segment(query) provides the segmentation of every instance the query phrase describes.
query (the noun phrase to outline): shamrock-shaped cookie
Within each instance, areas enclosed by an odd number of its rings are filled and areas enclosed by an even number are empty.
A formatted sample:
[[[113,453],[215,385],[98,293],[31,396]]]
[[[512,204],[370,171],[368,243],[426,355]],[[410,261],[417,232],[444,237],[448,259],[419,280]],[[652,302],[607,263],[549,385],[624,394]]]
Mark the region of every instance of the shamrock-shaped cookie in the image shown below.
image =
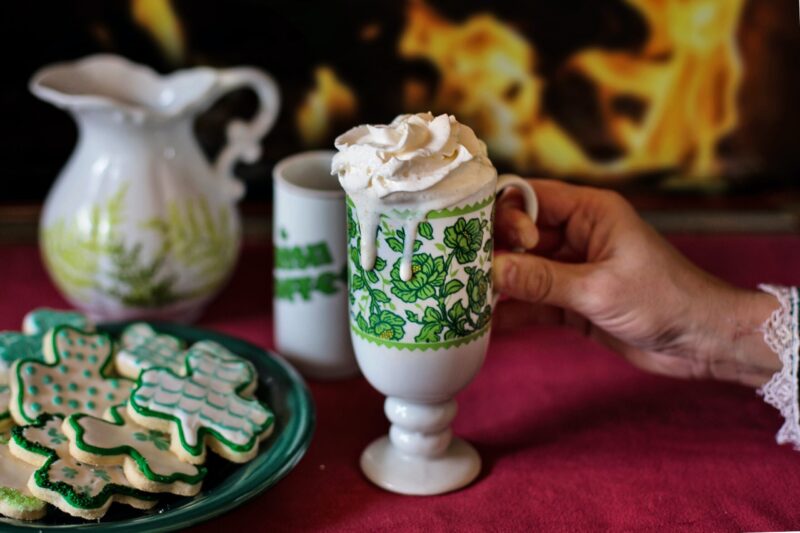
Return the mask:
[[[68,440],[61,430],[63,417],[43,414],[33,425],[14,427],[10,450],[18,458],[34,466],[36,470],[28,483],[28,488],[33,495],[57,507],[68,514],[89,520],[98,519],[105,515],[112,502],[116,501],[130,505],[138,509],[150,509],[156,502],[156,496],[133,488],[127,480],[120,466],[91,467],[70,457]]]
[[[23,520],[34,520],[42,517],[46,512],[46,503],[32,495],[27,486],[29,480],[34,473],[35,467],[17,458],[10,453],[8,445],[9,439],[8,434],[0,434],[0,515]]]
[[[119,374],[130,379],[136,379],[142,371],[155,367],[167,368],[180,375],[184,370],[185,346],[184,341],[172,336],[158,333],[146,323],[135,323],[125,328],[120,339],[121,348],[115,359],[116,368]]]
[[[13,425],[13,420],[11,417],[9,409],[10,395],[10,388],[6,385],[0,385],[0,431],[4,431]]]
[[[171,433],[171,450],[183,460],[193,464],[201,464],[206,460],[206,443],[218,454],[234,462],[247,462],[257,454],[259,442],[270,434],[274,425],[274,415],[265,405],[256,400],[242,397],[255,389],[256,374],[251,364],[236,356],[228,357],[220,356],[205,343],[198,343],[188,350],[186,357],[186,377],[167,369],[155,368],[143,372],[136,383],[128,405],[128,412],[133,420],[142,426]]]
[[[104,334],[86,333],[69,326],[59,326],[47,333],[43,342],[44,361],[22,360],[16,361],[12,367],[10,411],[16,423],[22,425],[32,423],[43,413],[66,415],[79,412],[99,416],[108,408],[126,400],[133,384],[129,380],[109,378],[106,373],[111,368],[113,348],[111,338]]]
[[[72,415],[65,420],[62,429],[70,441],[70,453],[76,459],[94,465],[122,465],[127,479],[136,488],[149,492],[167,492],[187,496],[197,495],[207,472],[203,466],[197,466],[182,461],[170,451],[170,435],[157,430],[143,428],[130,419],[124,404],[111,408],[107,414],[108,421],[81,414]]]
[[[85,316],[77,312],[63,311],[42,308],[30,312],[23,318],[23,332],[0,332],[0,385],[7,384],[8,369],[17,359],[43,359],[42,348],[42,341],[45,334],[51,329],[60,325],[70,325],[82,330],[89,330],[93,328]]]

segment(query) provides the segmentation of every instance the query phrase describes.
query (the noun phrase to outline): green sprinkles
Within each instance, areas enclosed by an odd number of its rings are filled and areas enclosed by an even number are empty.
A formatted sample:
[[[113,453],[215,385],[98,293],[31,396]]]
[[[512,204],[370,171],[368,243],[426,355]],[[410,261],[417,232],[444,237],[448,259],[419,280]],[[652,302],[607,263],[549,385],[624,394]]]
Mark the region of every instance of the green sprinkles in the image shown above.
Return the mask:
[[[72,399],[68,401],[68,407],[72,409],[77,409],[79,406],[80,405],[78,401],[73,399]]]
[[[69,370],[67,366],[63,364],[61,364],[60,366],[59,364],[58,371],[62,374],[67,374]]]
[[[118,380],[116,379],[110,379],[112,380],[108,380],[109,385],[114,389],[118,389],[120,385]]]
[[[53,384],[52,388],[54,392],[58,393],[63,391],[63,387],[61,384],[57,383],[56,383],[54,384]]]
[[[92,401],[91,400],[86,402],[86,408],[90,410],[94,410],[96,406],[96,404]]]
[[[113,393],[109,392],[105,395],[106,400],[110,401],[114,401],[115,400],[115,396]]]
[[[44,384],[49,385],[53,382],[53,378],[49,375],[45,375],[44,377],[43,375],[42,381]]]
[[[34,511],[43,508],[45,503],[32,496],[27,496],[16,490],[4,487],[0,487],[0,499],[4,500],[15,506],[28,510]]]
[[[93,396],[97,394],[97,392],[98,392],[96,387],[91,386],[87,388],[87,393],[91,396]]]
[[[29,375],[35,375],[36,373],[36,368],[33,366],[27,366],[25,369],[26,374]]]
[[[86,369],[82,371],[82,375],[86,378],[90,378],[92,376],[92,372],[88,369]]]
[[[90,355],[88,358],[88,362],[92,364],[97,364],[98,362],[99,361],[97,356],[95,355]]]
[[[30,405],[32,411],[36,412],[41,411],[42,407],[40,403],[35,402]]]
[[[69,383],[67,387],[69,391],[74,392],[76,392],[79,388],[77,384],[75,383]]]
[[[32,395],[34,395],[38,394],[38,387],[34,385],[30,385],[28,388],[28,393]]]
[[[63,401],[63,397],[59,396],[54,396],[52,400],[52,403],[55,405],[62,405],[64,400]]]

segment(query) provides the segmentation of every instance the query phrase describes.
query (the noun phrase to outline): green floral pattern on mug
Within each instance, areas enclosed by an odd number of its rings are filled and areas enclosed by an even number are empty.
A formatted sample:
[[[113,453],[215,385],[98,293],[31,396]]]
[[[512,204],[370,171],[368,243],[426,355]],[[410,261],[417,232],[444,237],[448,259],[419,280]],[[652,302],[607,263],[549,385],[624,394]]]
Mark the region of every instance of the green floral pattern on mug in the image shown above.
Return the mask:
[[[348,200],[347,208],[349,287],[352,328],[363,338],[379,344],[389,342],[409,347],[446,346],[481,336],[487,330],[491,315],[491,283],[490,260],[492,252],[492,213],[490,203],[485,200],[474,206],[474,210],[464,209],[458,215],[445,219],[446,225],[423,222],[418,226],[412,262],[412,278],[406,281],[401,278],[400,271],[406,234],[404,229],[393,227],[391,221],[382,218],[378,231],[378,256],[372,270],[364,270],[360,263],[360,232],[354,208]]]

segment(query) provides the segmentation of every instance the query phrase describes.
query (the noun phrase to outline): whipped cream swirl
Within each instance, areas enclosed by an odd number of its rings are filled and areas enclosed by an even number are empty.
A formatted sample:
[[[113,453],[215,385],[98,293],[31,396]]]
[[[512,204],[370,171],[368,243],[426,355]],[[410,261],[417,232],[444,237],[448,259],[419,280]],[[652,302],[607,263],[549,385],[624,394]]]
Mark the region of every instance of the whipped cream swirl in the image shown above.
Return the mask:
[[[410,115],[400,115],[389,125],[364,125],[353,128],[336,139],[334,144],[339,151],[333,159],[333,172],[338,175],[341,185],[349,193],[371,188],[373,197],[383,198],[395,192],[415,192],[430,189],[468,162],[475,160],[490,164],[485,144],[478,139],[472,129],[459,123],[454,117],[444,114],[434,117],[430,112]]]
[[[413,214],[405,221],[406,241],[400,276],[407,281],[411,276],[411,262],[417,226],[431,211],[450,207],[469,197],[487,183],[496,178],[496,171],[488,157],[486,146],[468,126],[461,124],[452,116],[444,114],[435,117],[430,113],[399,115],[388,125],[364,125],[356,127],[339,136],[334,143],[339,152],[333,157],[332,170],[355,205],[361,231],[361,264],[367,270],[371,269],[376,258],[375,239],[380,216],[389,214],[391,208],[402,207]]]

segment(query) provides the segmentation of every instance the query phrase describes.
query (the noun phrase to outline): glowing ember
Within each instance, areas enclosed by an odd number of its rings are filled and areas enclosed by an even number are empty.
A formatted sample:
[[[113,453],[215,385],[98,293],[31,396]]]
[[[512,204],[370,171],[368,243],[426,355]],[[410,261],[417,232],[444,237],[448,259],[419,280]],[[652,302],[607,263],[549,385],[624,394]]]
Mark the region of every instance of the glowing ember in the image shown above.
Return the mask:
[[[587,154],[582,145],[541,107],[544,80],[536,74],[536,51],[531,44],[508,25],[487,14],[476,15],[459,24],[449,22],[420,0],[409,4],[407,23],[398,45],[402,58],[425,58],[437,66],[441,79],[431,106],[436,110],[452,112],[475,128],[488,144],[494,156],[509,161],[520,171],[579,176],[585,179],[609,180],[657,170],[678,169],[695,182],[720,175],[716,150],[719,140],[734,129],[737,123],[736,97],[742,73],[735,37],[743,0],[696,0],[627,0],[643,17],[651,30],[646,45],[635,52],[613,52],[593,47],[578,52],[566,61],[564,72],[579,73],[595,86],[605,126],[622,154],[611,161],[597,161]],[[635,117],[618,109],[621,99],[641,103],[642,112]],[[406,96],[406,101],[418,102],[420,90],[410,83],[416,94]]]
[[[165,57],[173,64],[179,64],[184,60],[186,49],[184,31],[179,18],[176,14],[169,0],[130,0],[131,15],[136,24],[142,28],[155,40]]]
[[[333,127],[338,122],[347,121],[353,117],[357,109],[357,102],[353,91],[339,79],[331,68],[326,66],[320,66],[314,72],[315,86],[308,94],[302,104],[298,109],[296,117],[298,129],[305,144],[310,146],[319,145],[327,140],[333,133]]]

